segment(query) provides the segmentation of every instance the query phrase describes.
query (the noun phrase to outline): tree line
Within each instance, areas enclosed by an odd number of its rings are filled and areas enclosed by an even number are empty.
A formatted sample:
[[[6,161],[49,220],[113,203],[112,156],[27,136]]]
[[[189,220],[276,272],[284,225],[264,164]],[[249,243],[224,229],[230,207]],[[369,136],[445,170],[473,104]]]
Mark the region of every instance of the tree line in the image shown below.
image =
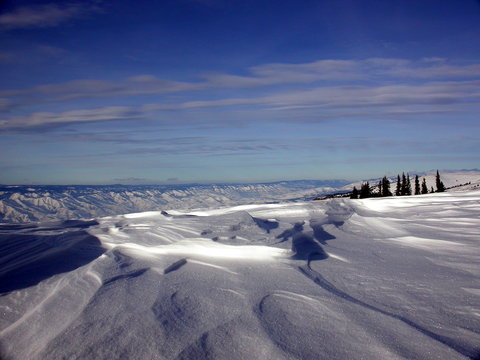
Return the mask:
[[[353,199],[375,197],[383,197],[394,196],[390,189],[390,180],[385,176],[379,181],[378,185],[371,186],[368,181],[362,184],[359,191],[354,185],[350,198]],[[425,178],[420,182],[418,175],[415,175],[414,182],[413,194],[417,195],[438,192],[444,192],[446,189],[440,177],[439,171],[437,169],[436,178],[436,191],[433,187],[429,190],[427,186]],[[397,178],[395,192],[395,196],[407,196],[412,195],[412,186],[409,174],[402,173],[402,177],[398,173]]]

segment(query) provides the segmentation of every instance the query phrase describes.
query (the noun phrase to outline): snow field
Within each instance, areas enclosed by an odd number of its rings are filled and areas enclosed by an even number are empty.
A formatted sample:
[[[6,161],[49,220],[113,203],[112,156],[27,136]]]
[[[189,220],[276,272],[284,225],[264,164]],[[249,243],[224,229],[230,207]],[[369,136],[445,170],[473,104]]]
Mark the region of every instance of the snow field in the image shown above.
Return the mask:
[[[302,203],[255,205],[198,211],[137,213],[101,218],[94,221],[25,227],[1,226],[0,259],[8,259],[0,267],[1,293],[0,356],[10,359],[108,359],[116,358],[165,359],[476,359],[480,354],[480,190],[461,193],[361,200],[339,199]],[[70,267],[61,262],[67,258]]]

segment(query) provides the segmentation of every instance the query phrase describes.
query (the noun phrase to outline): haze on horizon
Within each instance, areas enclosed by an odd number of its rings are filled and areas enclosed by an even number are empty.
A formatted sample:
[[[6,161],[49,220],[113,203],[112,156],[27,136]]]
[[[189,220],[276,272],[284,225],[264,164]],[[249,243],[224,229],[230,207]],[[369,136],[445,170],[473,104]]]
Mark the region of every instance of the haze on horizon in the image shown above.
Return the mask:
[[[0,3],[0,184],[77,184],[195,182],[250,182],[301,179],[357,179],[391,175],[407,170],[479,168],[480,148],[478,113],[480,109],[480,5],[478,1],[312,1],[218,0],[112,1],[51,1],[13,0]]]

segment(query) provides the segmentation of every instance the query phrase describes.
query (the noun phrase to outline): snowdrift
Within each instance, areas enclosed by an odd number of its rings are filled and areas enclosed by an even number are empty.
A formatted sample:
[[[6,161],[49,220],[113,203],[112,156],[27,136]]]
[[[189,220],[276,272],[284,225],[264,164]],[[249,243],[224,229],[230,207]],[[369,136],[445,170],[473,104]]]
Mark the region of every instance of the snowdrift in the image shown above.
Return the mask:
[[[480,352],[480,190],[398,198],[354,200],[341,199],[313,202],[253,205],[197,211],[143,212],[100,218],[93,221],[74,221],[35,225],[0,225],[0,358],[5,359],[479,359]]]

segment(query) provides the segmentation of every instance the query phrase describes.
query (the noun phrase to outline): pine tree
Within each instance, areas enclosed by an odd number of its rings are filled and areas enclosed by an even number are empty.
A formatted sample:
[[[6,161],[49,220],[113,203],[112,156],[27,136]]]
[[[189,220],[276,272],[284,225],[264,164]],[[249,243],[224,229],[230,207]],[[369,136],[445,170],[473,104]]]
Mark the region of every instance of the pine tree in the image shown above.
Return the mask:
[[[445,191],[445,187],[443,183],[440,178],[439,172],[437,169],[436,178],[436,184],[437,192],[443,192]]]
[[[430,193],[434,193],[435,191],[433,187],[432,185]]]
[[[416,175],[415,178],[415,195],[419,195],[420,193],[420,184],[418,175]]]
[[[359,194],[358,190],[354,185],[350,198],[353,199],[358,199]]]
[[[426,179],[424,177],[422,182],[421,193],[424,194],[428,194],[428,188],[426,183]]]
[[[407,172],[406,184],[405,191],[405,195],[410,195],[408,196],[412,195],[412,190],[410,178],[408,173]]]
[[[367,183],[362,184],[360,191],[360,198],[367,198],[371,197],[371,194],[369,182],[365,182]]]
[[[407,195],[407,182],[406,177],[404,173],[402,173],[402,177],[401,188],[400,192],[402,196]]]
[[[401,188],[400,175],[397,175],[397,181],[395,194],[396,196],[400,196],[401,194]]]
[[[383,191],[382,180],[380,180],[378,184],[378,197],[380,197],[384,196]]]
[[[392,194],[390,190],[390,182],[386,176],[384,176],[384,177],[382,180],[382,196],[385,197],[392,196]]]

